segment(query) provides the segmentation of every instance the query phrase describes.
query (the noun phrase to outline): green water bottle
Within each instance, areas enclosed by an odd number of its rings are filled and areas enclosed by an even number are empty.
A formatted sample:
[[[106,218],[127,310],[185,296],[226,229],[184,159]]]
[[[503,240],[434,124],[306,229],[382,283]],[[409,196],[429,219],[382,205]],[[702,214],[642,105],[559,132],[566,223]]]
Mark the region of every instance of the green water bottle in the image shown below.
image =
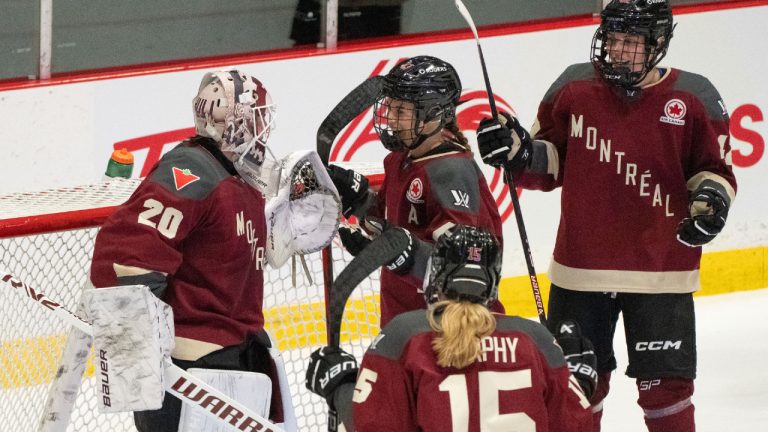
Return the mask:
[[[130,178],[133,170],[134,158],[131,152],[130,152],[125,148],[113,151],[105,172],[105,179],[112,178]]]

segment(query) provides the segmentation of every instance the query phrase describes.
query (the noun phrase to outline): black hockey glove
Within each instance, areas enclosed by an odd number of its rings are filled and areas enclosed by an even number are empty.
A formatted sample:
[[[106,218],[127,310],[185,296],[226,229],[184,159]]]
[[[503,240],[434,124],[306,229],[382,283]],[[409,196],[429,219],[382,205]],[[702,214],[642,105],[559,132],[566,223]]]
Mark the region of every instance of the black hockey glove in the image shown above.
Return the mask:
[[[306,374],[305,383],[306,388],[316,394],[325,398],[330,408],[335,409],[333,402],[334,393],[339,386],[346,383],[355,383],[358,371],[358,366],[355,357],[341,349],[329,346],[316,349],[311,355]]]
[[[386,230],[391,229],[399,229],[405,232],[408,238],[408,244],[396,259],[385,265],[387,269],[397,274],[404,274],[408,273],[415,263],[416,253],[419,246],[419,241],[406,229],[390,225],[386,220],[373,217],[367,217],[364,222],[365,227],[374,239]]]
[[[581,387],[588,400],[592,396],[597,384],[596,357],[592,343],[581,334],[581,330],[579,326],[575,321],[567,320],[558,324],[556,331],[555,338],[562,349],[569,369],[571,373],[576,379]]]
[[[713,181],[705,180],[698,189],[691,194],[689,205],[689,212],[691,217],[683,219],[678,226],[677,233],[677,240],[689,247],[699,247],[711,241],[724,228],[728,214],[730,203],[725,190],[721,185]]]
[[[532,155],[532,140],[528,131],[522,127],[517,119],[506,113],[500,113],[498,119],[485,118],[480,122],[477,132],[478,147],[482,158],[485,163],[497,168],[503,166],[512,174],[518,173],[528,165]]]
[[[353,256],[357,256],[367,245],[371,243],[371,240],[364,235],[360,229],[353,229],[345,227],[340,227],[338,231],[342,243],[345,249]]]
[[[335,165],[329,165],[327,168],[328,173],[338,192],[342,202],[342,214],[347,218],[356,213],[366,203],[368,195],[369,183],[367,179],[358,172],[340,167]]]

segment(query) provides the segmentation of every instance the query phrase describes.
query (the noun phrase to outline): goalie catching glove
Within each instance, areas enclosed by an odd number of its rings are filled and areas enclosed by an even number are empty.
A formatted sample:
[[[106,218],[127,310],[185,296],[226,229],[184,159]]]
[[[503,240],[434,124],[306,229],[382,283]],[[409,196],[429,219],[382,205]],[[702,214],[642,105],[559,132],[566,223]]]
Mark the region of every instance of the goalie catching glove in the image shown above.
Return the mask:
[[[579,325],[575,321],[567,320],[558,324],[555,336],[558,344],[562,350],[569,369],[574,378],[577,380],[585,396],[589,399],[597,386],[596,357],[591,341],[582,335]]]
[[[483,161],[487,164],[497,168],[503,167],[512,174],[516,174],[524,169],[530,162],[533,152],[533,144],[529,132],[522,127],[517,119],[506,113],[499,113],[498,119],[485,118],[480,122],[477,132],[478,147]]]
[[[721,232],[725,225],[730,205],[730,200],[724,186],[712,180],[705,180],[691,195],[689,206],[690,217],[683,219],[680,223],[677,230],[677,239],[686,246],[693,247],[699,247],[711,241],[715,236]]]
[[[334,393],[342,384],[355,382],[357,377],[358,367],[355,357],[341,349],[331,346],[328,346],[315,350],[311,355],[305,379],[305,384],[306,388],[316,394],[325,398],[330,408],[335,409],[333,401]]]

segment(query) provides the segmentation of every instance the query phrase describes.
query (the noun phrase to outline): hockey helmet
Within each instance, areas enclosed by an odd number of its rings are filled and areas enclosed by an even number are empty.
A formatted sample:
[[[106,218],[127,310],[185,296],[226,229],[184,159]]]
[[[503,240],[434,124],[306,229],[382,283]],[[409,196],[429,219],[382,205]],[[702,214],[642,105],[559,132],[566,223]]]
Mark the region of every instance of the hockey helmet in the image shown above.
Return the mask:
[[[236,169],[247,182],[265,193],[274,174],[271,170],[275,164],[270,162],[270,172],[261,172],[268,155],[267,141],[274,126],[276,106],[267,90],[259,80],[238,70],[228,70],[206,73],[201,82],[196,97],[192,100],[196,133],[201,136],[208,137],[217,142],[222,153],[234,164]]]
[[[613,84],[626,89],[631,89],[637,86],[647,75],[665,56],[675,27],[669,0],[612,0],[601,13],[601,24],[593,35],[591,61],[603,78]],[[644,52],[636,56],[630,54],[627,43],[618,43],[615,38],[617,33],[626,35],[626,37],[640,37],[644,46]]]
[[[428,137],[440,132],[443,126],[455,118],[455,109],[462,91],[461,82],[454,66],[438,58],[429,56],[417,56],[402,61],[393,67],[385,77],[382,91],[374,106],[374,126],[384,146],[390,151],[402,151],[416,148]],[[391,116],[398,115],[392,107],[393,101],[408,103],[412,113],[414,122],[410,130],[405,132],[411,133],[412,138],[405,141],[399,132],[390,125]],[[440,122],[437,127],[428,131],[424,131],[425,124],[438,118]]]
[[[502,253],[497,239],[491,234],[481,229],[472,226],[458,225],[437,241],[430,257],[424,281],[424,293],[427,304],[433,304],[441,298],[460,300],[466,300],[488,306],[492,301],[498,299],[498,284],[500,280]]]

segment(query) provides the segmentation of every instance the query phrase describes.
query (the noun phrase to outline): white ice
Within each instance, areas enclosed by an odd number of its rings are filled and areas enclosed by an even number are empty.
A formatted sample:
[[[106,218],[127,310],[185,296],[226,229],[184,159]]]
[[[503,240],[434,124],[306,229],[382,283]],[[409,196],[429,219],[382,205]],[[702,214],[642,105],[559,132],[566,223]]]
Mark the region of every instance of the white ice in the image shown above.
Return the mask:
[[[698,361],[698,376],[695,382],[694,402],[697,432],[717,432],[768,431],[768,354],[768,289],[695,298],[697,329]],[[620,321],[617,329],[614,347],[619,365],[611,380],[611,390],[605,402],[602,432],[646,432],[640,407],[636,405],[637,393],[634,380],[623,375],[627,362],[623,325]]]

